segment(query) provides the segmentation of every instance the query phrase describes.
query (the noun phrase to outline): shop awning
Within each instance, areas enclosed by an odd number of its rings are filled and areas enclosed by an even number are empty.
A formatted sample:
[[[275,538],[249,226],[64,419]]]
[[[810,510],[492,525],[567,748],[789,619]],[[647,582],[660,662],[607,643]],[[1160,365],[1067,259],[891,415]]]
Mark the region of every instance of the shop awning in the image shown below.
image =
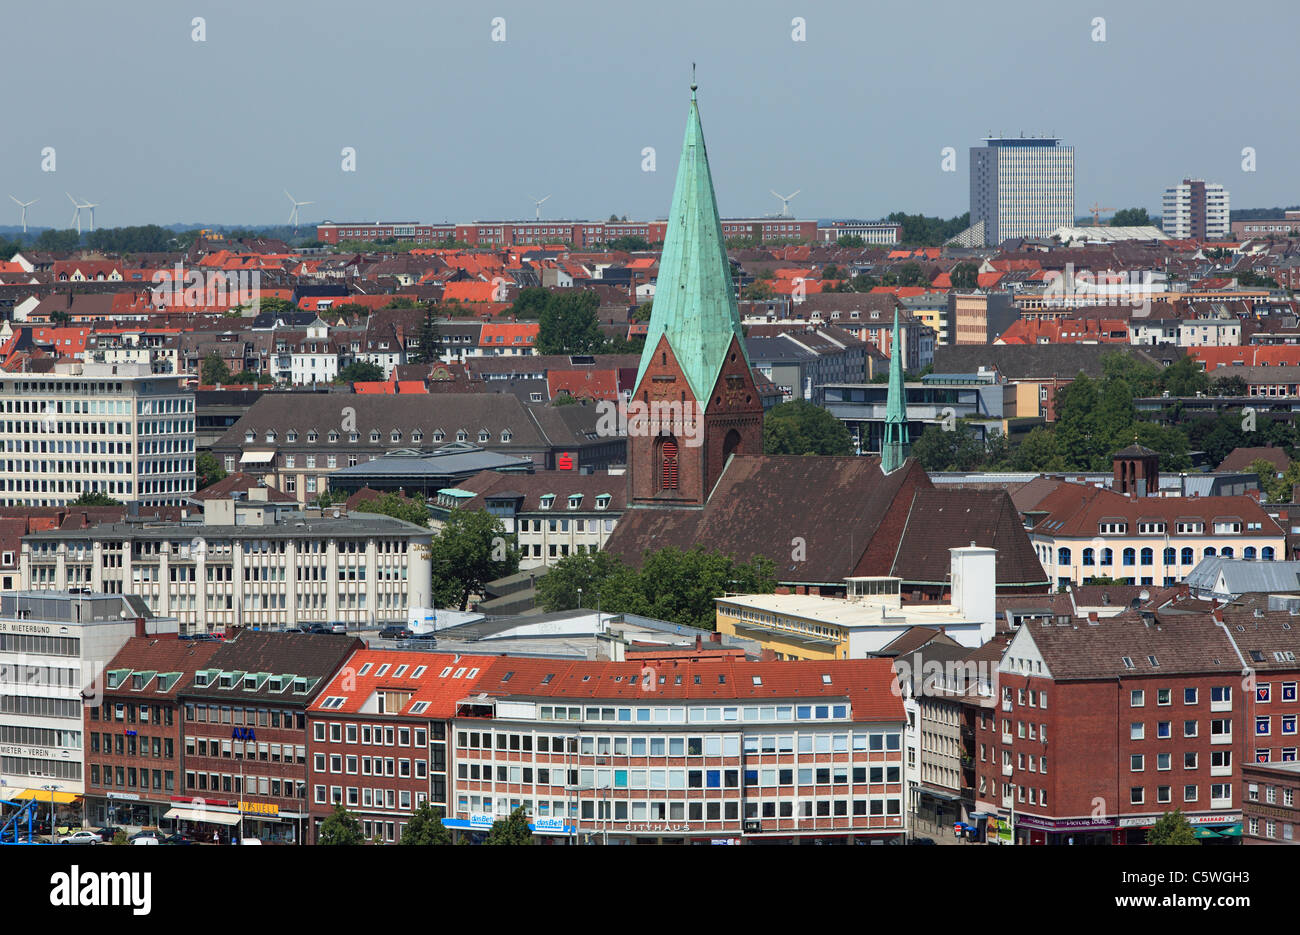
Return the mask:
[[[1220,837],[1220,834],[1209,828],[1202,826],[1198,826],[1193,829],[1194,837],[1198,839],[1212,838],[1216,838]]]
[[[218,812],[206,809],[179,807],[173,807],[166,812],[164,817],[170,819],[176,819],[229,826],[237,825],[240,820],[240,814],[225,812]]]
[[[34,799],[44,802],[54,801],[59,804],[70,804],[78,800],[80,796],[72,793],[52,792],[36,789],[28,789],[11,796],[15,800],[25,800]]]
[[[244,451],[241,455],[240,464],[263,464],[270,463],[274,457],[275,451]]]
[[[1220,836],[1231,837],[1242,837],[1242,825],[1240,821],[1226,826],[1216,827],[1215,829]]]

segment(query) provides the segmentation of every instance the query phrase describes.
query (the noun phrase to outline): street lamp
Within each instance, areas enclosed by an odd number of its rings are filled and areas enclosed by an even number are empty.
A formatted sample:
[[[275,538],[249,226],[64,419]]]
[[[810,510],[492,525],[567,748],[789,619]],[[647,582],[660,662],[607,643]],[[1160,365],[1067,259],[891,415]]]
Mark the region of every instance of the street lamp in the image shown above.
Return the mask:
[[[55,812],[55,800],[54,795],[56,791],[62,788],[60,784],[51,784],[41,785],[42,790],[50,792],[50,822],[52,843],[58,843],[57,838],[57,826]]]

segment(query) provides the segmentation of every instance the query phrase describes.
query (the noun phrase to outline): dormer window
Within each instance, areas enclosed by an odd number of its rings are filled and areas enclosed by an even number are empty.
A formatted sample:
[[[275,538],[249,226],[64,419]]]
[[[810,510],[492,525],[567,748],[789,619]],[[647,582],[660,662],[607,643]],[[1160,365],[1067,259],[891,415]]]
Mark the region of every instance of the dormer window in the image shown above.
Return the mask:
[[[286,438],[287,442],[292,443],[298,441],[298,434],[296,430],[290,429],[286,434]]]
[[[245,432],[244,439],[245,443],[252,443],[255,439],[255,435],[253,431],[250,430]]]
[[[307,441],[310,443],[314,443],[318,441],[318,433],[314,430],[310,430],[307,435]]]
[[[412,432],[411,440],[415,443],[422,441],[423,437],[423,431],[417,429]]]
[[[359,433],[354,431],[349,433],[349,443],[357,443],[359,440]]]
[[[579,508],[583,498],[583,494],[573,494],[568,497],[568,509],[575,510]]]
[[[369,439],[372,444],[380,442],[379,441],[380,436],[377,430],[373,430],[370,434]]]
[[[391,432],[390,439],[391,443],[400,443],[401,439],[401,431],[396,429]]]
[[[1119,521],[1100,522],[1099,527],[1100,534],[1105,535],[1122,535],[1126,533],[1127,529],[1127,523]]]
[[[327,438],[330,443],[336,443],[339,439],[340,435],[336,430],[331,430],[328,434]]]
[[[467,433],[462,429],[457,432],[456,439],[459,442],[463,442],[467,440]]]
[[[604,510],[608,508],[612,497],[608,494],[602,494],[597,496],[595,503],[596,510]]]
[[[501,433],[501,443],[509,443],[512,439],[512,433],[507,429]]]
[[[275,443],[277,437],[277,433],[273,430],[268,430],[266,433],[266,441],[268,444]]]
[[[432,440],[435,442],[441,442],[445,437],[444,433],[440,430],[435,430],[432,436]]]
[[[540,496],[539,505],[539,509],[546,510],[551,509],[556,495],[550,493]]]
[[[489,441],[490,435],[486,430],[482,430],[478,435],[478,441],[481,443],[485,443]]]
[[[233,687],[234,678],[232,674],[221,674],[219,681],[219,687],[224,688],[229,688]]]

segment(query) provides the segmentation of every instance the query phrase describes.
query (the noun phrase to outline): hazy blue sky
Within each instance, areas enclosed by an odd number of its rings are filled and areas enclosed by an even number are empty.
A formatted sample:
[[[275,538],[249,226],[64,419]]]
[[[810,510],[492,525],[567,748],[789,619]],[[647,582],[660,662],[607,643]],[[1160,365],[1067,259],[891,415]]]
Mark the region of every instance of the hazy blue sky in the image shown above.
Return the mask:
[[[781,206],[768,192],[803,189],[791,208],[797,215],[877,217],[895,209],[952,216],[968,209],[967,149],[990,132],[1057,135],[1076,148],[1076,209],[1141,205],[1158,212],[1162,189],[1188,175],[1225,183],[1235,208],[1297,203],[1300,158],[1295,41],[1300,10],[1293,0],[1244,4],[1128,2],[707,2],[441,2],[437,0],[72,2],[25,0],[7,5],[4,67],[9,103],[0,140],[0,195],[41,200],[27,212],[29,225],[67,227],[73,209],[63,191],[99,203],[97,226],[171,222],[284,223],[290,206],[281,189],[316,204],[303,209],[302,220],[465,220],[532,217],[528,195],[550,195],[543,218],[659,217],[667,212],[687,110],[690,62],[697,61],[700,106],[722,213],[732,216],[771,213]],[[939,171],[944,146],[957,149],[957,172]],[[17,223],[18,207],[2,196],[0,224]],[[645,146],[657,149],[657,172],[640,171]],[[41,171],[41,149],[56,147],[56,172]],[[345,145],[357,149],[356,172],[340,169]],[[1241,150],[1256,149],[1257,172],[1243,172]],[[191,41],[195,16],[206,19],[206,42]],[[505,42],[492,42],[492,19],[505,18]],[[806,21],[806,41],[792,41],[793,18]],[[1091,40],[1097,16],[1105,18],[1106,42]]]

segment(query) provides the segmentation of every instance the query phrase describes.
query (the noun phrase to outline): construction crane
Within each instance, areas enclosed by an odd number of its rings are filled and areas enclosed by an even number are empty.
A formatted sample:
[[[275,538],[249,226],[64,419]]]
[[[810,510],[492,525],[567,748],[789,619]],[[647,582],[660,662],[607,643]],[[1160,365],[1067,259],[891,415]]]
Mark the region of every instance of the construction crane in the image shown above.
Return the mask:
[[[1101,207],[1098,203],[1094,202],[1094,205],[1089,209],[1088,209],[1093,216],[1093,226],[1101,226],[1100,219],[1100,213],[1104,211],[1110,211],[1114,210],[1113,208]]]

